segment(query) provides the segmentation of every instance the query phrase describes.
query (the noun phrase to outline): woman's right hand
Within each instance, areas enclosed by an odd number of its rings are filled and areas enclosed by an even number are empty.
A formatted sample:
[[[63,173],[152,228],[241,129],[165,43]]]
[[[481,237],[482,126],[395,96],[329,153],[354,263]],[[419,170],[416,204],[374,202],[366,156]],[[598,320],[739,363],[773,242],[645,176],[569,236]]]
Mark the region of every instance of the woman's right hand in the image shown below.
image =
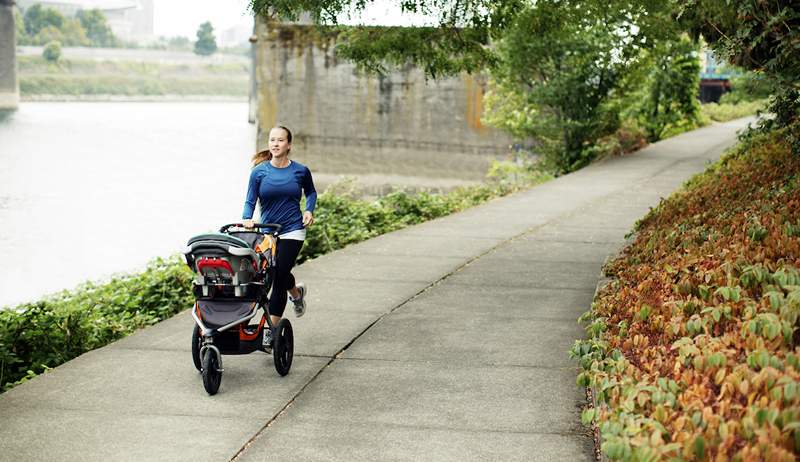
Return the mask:
[[[246,229],[252,229],[254,225],[254,221],[251,219],[246,219],[242,221],[242,223]]]

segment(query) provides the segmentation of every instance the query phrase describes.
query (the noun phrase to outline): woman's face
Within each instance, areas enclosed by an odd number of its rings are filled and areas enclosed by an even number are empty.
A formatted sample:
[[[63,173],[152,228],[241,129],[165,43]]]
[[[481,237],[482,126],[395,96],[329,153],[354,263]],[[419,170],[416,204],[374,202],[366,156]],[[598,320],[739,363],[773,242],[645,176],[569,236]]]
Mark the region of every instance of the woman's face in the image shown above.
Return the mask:
[[[288,135],[286,131],[280,128],[273,128],[269,134],[269,148],[274,158],[281,158],[287,155],[291,147],[291,144],[288,140]]]

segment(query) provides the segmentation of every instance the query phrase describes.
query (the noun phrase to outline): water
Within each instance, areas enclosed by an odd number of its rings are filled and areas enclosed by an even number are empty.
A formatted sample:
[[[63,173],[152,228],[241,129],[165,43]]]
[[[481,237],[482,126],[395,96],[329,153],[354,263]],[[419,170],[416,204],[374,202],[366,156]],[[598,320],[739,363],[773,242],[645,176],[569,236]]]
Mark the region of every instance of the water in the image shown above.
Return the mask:
[[[153,258],[177,254],[191,235],[216,229],[224,223],[239,221],[255,142],[255,126],[247,123],[248,103],[119,103],[23,103],[17,112],[0,113],[0,306],[35,300],[48,293],[71,288],[84,281],[103,279],[114,273],[137,271]],[[298,150],[293,157],[311,166],[318,191],[341,178],[341,172],[358,172],[357,179],[367,190],[384,191],[387,185],[443,190],[473,182],[476,174],[485,171],[486,160],[458,161],[463,167],[445,171],[417,168],[418,176],[393,174],[400,168],[390,160],[379,162],[374,171],[365,168],[365,159],[339,159],[336,173],[327,173]],[[399,162],[415,162],[404,158]]]
[[[18,111],[0,118],[0,306],[33,300],[45,294],[72,287],[88,279],[98,279],[117,272],[126,272],[142,268],[151,258],[177,253],[190,236],[240,219],[255,137],[255,127],[247,123],[247,103],[23,103]]]

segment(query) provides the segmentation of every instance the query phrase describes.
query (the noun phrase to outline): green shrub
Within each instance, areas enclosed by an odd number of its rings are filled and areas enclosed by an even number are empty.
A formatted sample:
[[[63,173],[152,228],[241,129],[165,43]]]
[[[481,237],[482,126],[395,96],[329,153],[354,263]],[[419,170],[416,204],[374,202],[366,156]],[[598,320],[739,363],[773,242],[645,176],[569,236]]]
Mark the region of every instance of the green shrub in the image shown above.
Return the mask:
[[[58,41],[51,41],[44,47],[42,56],[49,62],[56,62],[60,60],[61,54],[61,43]]]
[[[648,141],[654,142],[670,136],[669,131],[675,126],[680,133],[682,125],[690,129],[697,126],[699,113],[699,105],[698,101],[700,64],[695,44],[685,37],[675,41],[666,41],[659,44],[653,52],[653,68],[648,77],[646,86],[647,94],[637,110],[640,124],[646,130]]]
[[[727,104],[707,103],[701,106],[701,113],[703,118],[713,121],[720,122],[724,122],[752,115],[756,115],[758,111],[763,110],[767,104],[767,100],[757,100],[755,101],[743,102],[736,104]]]
[[[403,191],[395,191],[375,201],[360,200],[347,193],[327,192],[319,195],[315,215],[316,224],[308,229],[306,240],[298,261],[301,262],[367,239],[411,225],[450,214],[550,179],[550,175],[537,170],[537,166],[527,163],[495,162],[489,171],[489,181],[480,185],[460,188],[445,194],[431,194],[426,192],[410,193]]]
[[[0,309],[0,386],[6,390],[66,361],[125,336],[142,327],[156,323],[190,307],[194,301],[191,291],[192,273],[180,257],[156,259],[142,273],[117,277],[106,283],[87,283],[73,290],[35,302],[23,304],[10,309]],[[317,223],[310,228],[299,261],[304,261],[390,231],[452,213],[548,179],[549,175],[538,172],[531,164],[495,163],[488,183],[441,194],[394,192],[375,201],[366,201],[335,190],[319,195],[315,214]]]
[[[114,278],[104,284],[87,283],[74,290],[0,311],[0,384],[4,390],[25,379],[127,335],[140,328],[167,318],[191,306],[192,300],[190,289],[192,274],[186,265],[177,258],[153,260],[142,273]]]
[[[775,88],[775,84],[768,79],[765,75],[752,72],[748,72],[731,78],[732,90],[722,96],[719,102],[721,104],[736,104],[746,102],[765,100],[770,97]]]

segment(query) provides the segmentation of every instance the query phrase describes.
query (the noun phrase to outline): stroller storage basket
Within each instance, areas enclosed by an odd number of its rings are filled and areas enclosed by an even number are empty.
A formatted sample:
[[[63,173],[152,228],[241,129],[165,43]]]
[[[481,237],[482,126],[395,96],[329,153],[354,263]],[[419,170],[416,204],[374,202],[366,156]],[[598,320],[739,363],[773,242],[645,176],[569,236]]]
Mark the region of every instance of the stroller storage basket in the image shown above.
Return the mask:
[[[251,315],[256,307],[255,302],[245,301],[205,301],[199,300],[196,305],[197,312],[205,327],[217,329],[246,318]]]

